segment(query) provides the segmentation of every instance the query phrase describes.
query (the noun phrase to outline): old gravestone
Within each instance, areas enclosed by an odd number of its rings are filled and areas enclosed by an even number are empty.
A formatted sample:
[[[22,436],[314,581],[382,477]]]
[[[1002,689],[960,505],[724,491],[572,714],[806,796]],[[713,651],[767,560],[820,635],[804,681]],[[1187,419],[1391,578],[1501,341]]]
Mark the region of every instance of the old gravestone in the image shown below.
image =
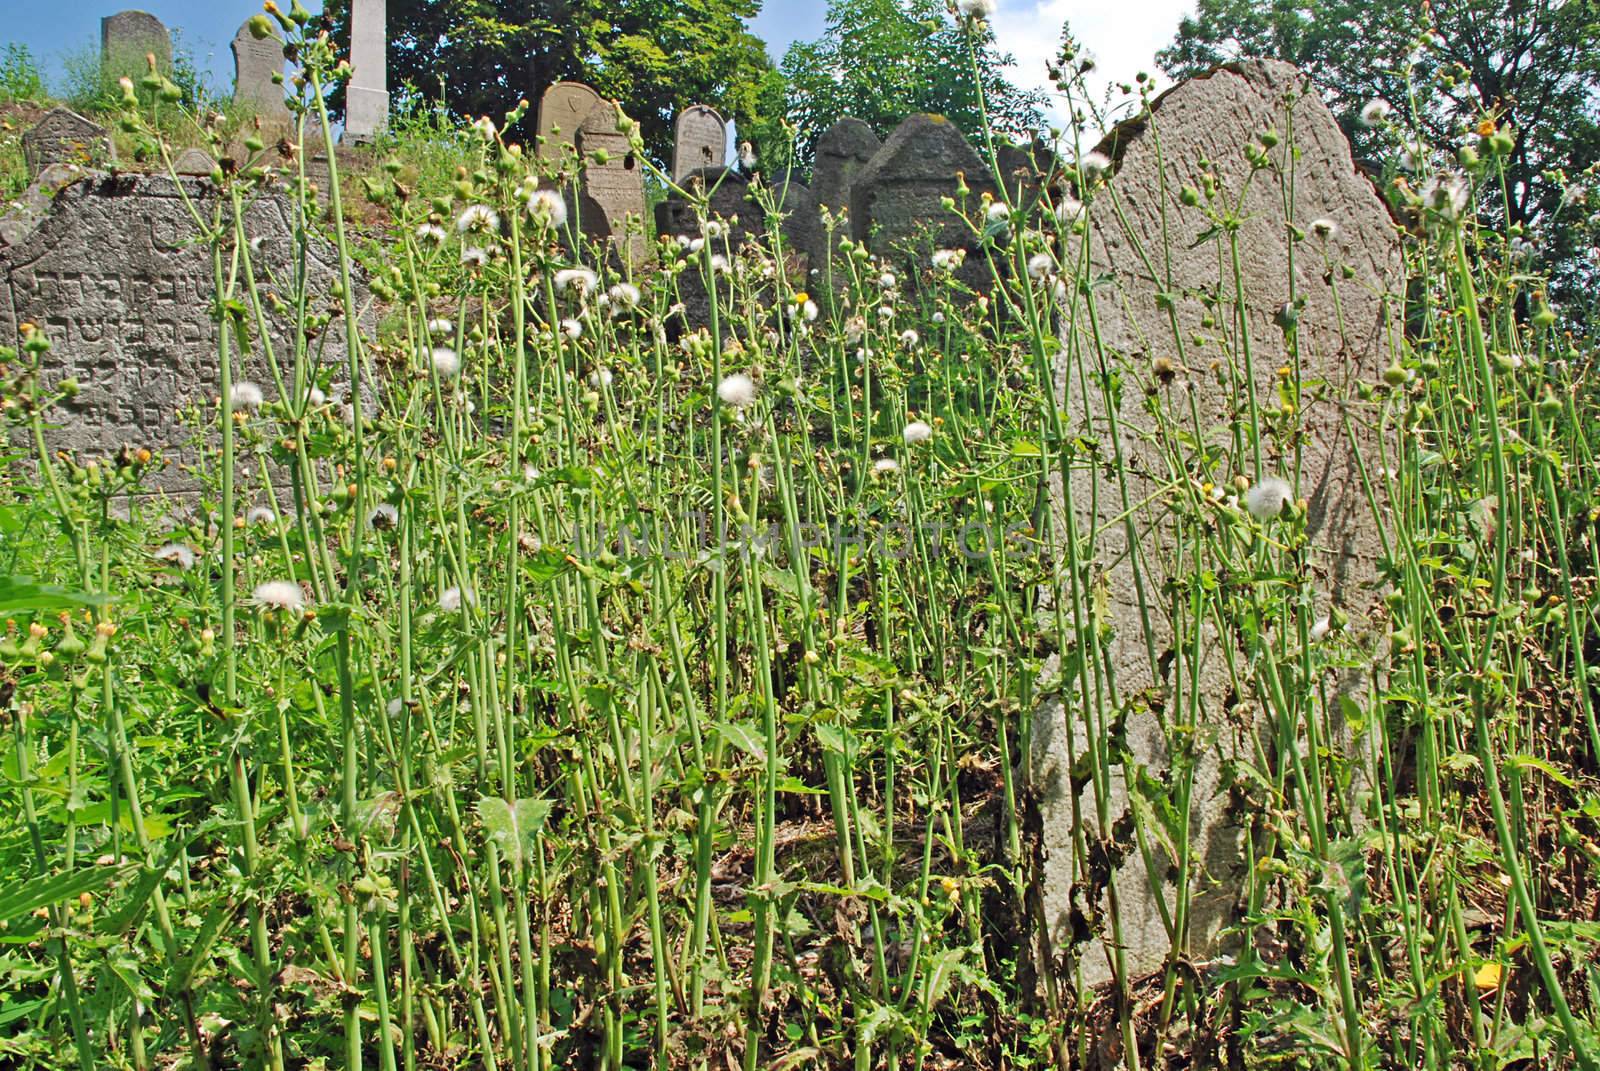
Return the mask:
[[[712,239],[713,251],[737,253],[744,246],[755,243],[770,251],[769,220],[759,198],[768,196],[780,218],[778,224],[787,272],[802,290],[811,265],[820,261],[825,245],[815,200],[808,188],[797,182],[778,182],[758,196],[748,175],[718,166],[691,172],[679,183],[692,194],[707,194],[707,219],[724,225],[720,236]],[[673,193],[655,207],[657,235],[694,239],[704,235],[694,203]],[[679,289],[685,308],[685,321],[692,327],[709,323],[709,302],[699,269],[693,266],[679,278]]]
[[[215,162],[205,151],[191,146],[181,151],[172,161],[172,169],[177,175],[195,177],[209,177],[217,166]]]
[[[291,124],[292,118],[285,102],[285,88],[281,81],[285,62],[282,45],[271,37],[257,39],[250,31],[248,20],[236,33],[231,43],[235,66],[234,101],[250,108],[266,127],[285,129]],[[280,81],[275,83],[274,75],[280,76]]]
[[[46,431],[48,445],[95,457],[116,453],[123,445],[148,446],[181,463],[194,457],[187,446],[195,432],[179,420],[178,410],[212,400],[218,389],[217,327],[210,317],[214,294],[209,250],[195,243],[192,217],[180,198],[180,188],[205,211],[215,194],[209,182],[128,174],[116,176],[93,175],[61,190],[42,219],[18,243],[0,250],[0,340],[17,346],[22,323],[39,325],[52,343],[43,372],[46,386],[73,376],[81,387],[77,397],[48,415],[58,426]],[[247,212],[246,226],[262,286],[290,292],[297,264],[287,199],[269,196],[258,199]],[[331,250],[321,243],[309,250],[310,293],[325,293],[336,277]],[[270,400],[276,393],[258,347],[242,361],[244,375],[260,383]],[[196,482],[176,465],[156,475],[150,484],[165,491],[192,488]],[[343,368],[343,329],[337,326],[326,332],[321,361]],[[275,350],[281,367],[291,368],[292,354],[281,323],[275,323]]]
[[[37,176],[51,164],[71,164],[92,167],[114,159],[114,148],[105,128],[63,107],[56,107],[45,113],[21,138],[26,166],[30,175]]]
[[[644,237],[637,229],[642,223],[645,206],[643,171],[631,147],[629,136],[617,130],[618,110],[615,104],[603,101],[591,110],[577,129],[577,148],[583,160],[582,192],[579,201],[579,220],[582,232],[589,239],[609,241],[617,253],[636,266],[642,263],[646,252]]]
[[[386,61],[386,0],[351,0],[351,79],[346,91],[345,139],[357,143],[368,141],[387,127],[389,104]]]
[[[546,89],[541,97],[537,125],[537,134],[540,140],[539,155],[542,159],[560,162],[567,145],[576,148],[577,131],[592,110],[603,102],[593,89],[581,83],[564,81],[555,83]]]
[[[976,237],[956,213],[941,206],[941,198],[957,196],[959,173],[970,189],[965,210],[977,215],[982,192],[996,192],[991,172],[953,123],[939,115],[918,114],[903,121],[850,184],[850,220],[853,233],[883,258],[903,261],[919,257],[922,267],[931,248],[961,248],[975,253]],[[959,274],[970,285],[983,285],[990,271],[980,256],[970,254]]]
[[[1246,667],[1235,657],[1244,695],[1234,693],[1229,673],[1231,633],[1204,625],[1197,659],[1191,629],[1177,652],[1165,587],[1222,564],[1177,559],[1171,481],[1253,475],[1253,457],[1231,455],[1230,421],[1239,418],[1246,393],[1237,324],[1249,325],[1258,398],[1277,398],[1278,368],[1292,359],[1275,315],[1293,292],[1306,300],[1298,325],[1301,447],[1299,491],[1309,502],[1310,563],[1320,599],[1310,615],[1341,606],[1359,631],[1376,598],[1376,540],[1354,453],[1343,412],[1358,383],[1378,378],[1393,310],[1389,299],[1403,277],[1396,228],[1327,108],[1295,67],[1265,60],[1245,63],[1175,87],[1157,101],[1151,119],[1113,131],[1101,149],[1118,162],[1109,189],[1094,198],[1087,225],[1093,274],[1115,281],[1094,289],[1096,317],[1087,316],[1083,298],[1065,315],[1056,387],[1070,422],[1065,433],[1093,451],[1057,493],[1055,523],[1059,540],[1069,512],[1093,559],[1085,570],[1112,633],[1108,684],[1114,682],[1131,758],[1112,767],[1108,830],[1097,825],[1093,786],[1081,787],[1078,799],[1091,856],[1105,843],[1128,848],[1115,872],[1128,970],[1133,977],[1162,968],[1172,946],[1161,907],[1175,908],[1175,849],[1186,842],[1192,863],[1192,909],[1179,951],[1192,962],[1224,951],[1220,929],[1237,918],[1247,863],[1243,834],[1251,814],[1231,807],[1232,763],[1250,761],[1266,736]],[[1110,928],[1102,873],[1084,873],[1074,857],[1071,761],[1086,745],[1086,679],[1078,675],[1036,713],[1031,771],[1040,820],[1044,922],[1037,951],[1042,964],[1059,966],[1073,950],[1075,920],[1087,919],[1093,944],[1077,948],[1085,982],[1109,978]],[[1337,221],[1341,234],[1324,247],[1312,239],[1297,244],[1291,268],[1282,189],[1276,175],[1251,178],[1240,214],[1242,310],[1230,305],[1236,282],[1206,235],[1211,220],[1178,200],[1182,186],[1199,183],[1200,159],[1213,161],[1228,205],[1246,188],[1249,168],[1241,151],[1266,127],[1294,133],[1293,213],[1300,228],[1323,216]],[[1119,820],[1155,797],[1135,779],[1141,768],[1158,785],[1169,769],[1168,732],[1195,745],[1195,768],[1188,828],[1151,837],[1154,867],[1148,870]],[[1190,465],[1201,447],[1164,442],[1160,425],[1192,427],[1191,400],[1218,467],[1173,474],[1174,457]],[[1264,474],[1294,478],[1296,461],[1271,440],[1264,446]],[[1172,361],[1178,382],[1164,389],[1151,373],[1156,357]],[[1222,296],[1209,327],[1200,293]],[[1102,355],[1120,390],[1093,373]],[[1273,158],[1288,163],[1289,147],[1279,145]]]
[[[857,119],[846,117],[837,121],[820,136],[815,146],[812,187],[819,204],[836,210],[847,210],[850,205],[850,187],[856,175],[882,146],[882,142],[867,124]]]
[[[147,57],[154,55],[158,70],[164,73],[171,70],[172,62],[171,36],[163,23],[153,15],[139,10],[127,10],[101,19],[101,53],[102,77],[118,78],[131,75],[136,81],[148,70]]]
[[[675,122],[675,135],[671,174],[674,182],[681,183],[690,172],[705,168],[720,168],[726,164],[727,127],[723,118],[715,109],[705,105],[693,105],[679,114]]]

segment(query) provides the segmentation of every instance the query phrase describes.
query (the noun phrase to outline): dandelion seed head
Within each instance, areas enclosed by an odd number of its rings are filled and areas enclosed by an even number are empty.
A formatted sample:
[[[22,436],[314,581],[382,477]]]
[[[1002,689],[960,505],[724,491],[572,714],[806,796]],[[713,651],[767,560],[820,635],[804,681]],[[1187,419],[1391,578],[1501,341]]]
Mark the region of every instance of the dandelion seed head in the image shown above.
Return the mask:
[[[995,13],[998,5],[997,0],[958,0],[957,7],[959,12],[962,16],[974,19],[987,19]]]
[[[1110,158],[1104,154],[1096,151],[1092,151],[1084,155],[1079,161],[1079,170],[1085,180],[1091,183],[1097,182],[1107,177],[1111,170],[1112,164]]]
[[[565,200],[557,191],[548,189],[537,189],[528,195],[526,203],[528,213],[532,219],[554,230],[565,226],[569,214]]]
[[[258,584],[254,589],[252,597],[253,604],[269,611],[278,611],[298,614],[303,611],[305,603],[303,591],[297,583],[287,580],[273,580]]]
[[[437,245],[445,241],[446,235],[444,228],[435,223],[422,223],[416,229],[416,238],[423,243]]]
[[[391,530],[398,526],[399,514],[397,508],[393,505],[387,502],[376,504],[368,515],[368,526],[375,530]]]
[[[1362,125],[1372,129],[1381,126],[1388,120],[1392,110],[1391,104],[1381,98],[1373,98],[1364,105],[1360,113],[1360,121]]]
[[[430,353],[430,362],[435,372],[443,379],[452,379],[459,374],[461,365],[460,358],[456,351],[450,347],[440,346],[432,349]]]
[[[581,323],[577,319],[571,318],[567,318],[560,321],[560,329],[562,334],[570,340],[577,340],[581,338],[583,333],[583,328]]]
[[[611,301],[620,306],[633,308],[638,305],[641,299],[641,292],[637,286],[629,283],[619,283],[612,286],[607,293]]]
[[[461,264],[471,267],[483,267],[488,263],[489,257],[487,250],[481,247],[469,246],[462,249],[460,256]]]
[[[275,524],[277,518],[275,512],[270,508],[262,505],[258,505],[251,508],[246,515],[246,522],[253,526],[263,526]]]
[[[933,428],[927,422],[920,420],[914,420],[905,425],[902,434],[903,442],[909,446],[923,445],[931,440],[933,433]]]
[[[1338,223],[1330,218],[1323,217],[1313,220],[1308,227],[1309,234],[1324,243],[1336,240],[1342,231]]]
[[[1245,495],[1244,504],[1249,513],[1258,520],[1266,520],[1279,516],[1292,499],[1293,491],[1288,482],[1276,477],[1265,477],[1250,486]]]
[[[1039,252],[1030,257],[1027,263],[1027,271],[1030,277],[1036,280],[1043,279],[1053,273],[1054,263],[1049,254],[1044,252]]]
[[[186,545],[178,542],[168,542],[159,547],[154,553],[154,557],[159,560],[175,566],[184,572],[193,568],[196,558],[194,551]]]
[[[455,613],[461,610],[463,605],[473,603],[474,599],[470,589],[464,589],[458,586],[452,586],[441,592],[438,601],[439,608],[446,613]]]
[[[487,234],[499,232],[500,219],[497,213],[487,205],[473,204],[464,209],[458,218],[456,225],[459,233]]]
[[[898,471],[899,467],[898,463],[895,459],[886,457],[877,459],[872,466],[872,471],[878,475],[887,475]]]
[[[598,276],[593,270],[575,267],[558,271],[554,277],[554,286],[558,293],[574,292],[581,298],[594,291],[598,285]]]
[[[243,410],[252,410],[262,405],[264,401],[264,396],[260,387],[253,382],[246,380],[241,380],[232,384],[230,395],[232,409],[236,411]]]

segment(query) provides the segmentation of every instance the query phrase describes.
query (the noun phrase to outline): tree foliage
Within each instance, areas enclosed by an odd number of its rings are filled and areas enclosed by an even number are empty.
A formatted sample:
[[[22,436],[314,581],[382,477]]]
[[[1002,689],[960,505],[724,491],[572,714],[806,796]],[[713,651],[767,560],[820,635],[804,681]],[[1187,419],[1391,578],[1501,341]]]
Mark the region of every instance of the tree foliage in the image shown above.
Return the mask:
[[[431,100],[442,99],[453,114],[468,118],[486,114],[498,120],[523,97],[536,104],[545,87],[559,80],[583,80],[603,96],[620,100],[629,114],[640,121],[649,150],[662,160],[670,155],[673,119],[681,109],[695,103],[712,104],[743,127],[761,124],[762,86],[772,68],[763,44],[744,24],[761,9],[757,0],[388,0],[388,75],[391,89],[405,86]],[[348,42],[350,0],[328,0],[325,13],[336,39]],[[536,106],[524,120],[523,137],[531,136],[536,117]]]
[[[1410,0],[1199,0],[1195,15],[1183,18],[1173,44],[1157,55],[1161,67],[1175,79],[1196,75],[1222,62],[1245,56],[1271,56],[1295,63],[1314,77],[1363,158],[1379,160],[1386,154],[1383,137],[1359,124],[1358,113],[1367,100],[1380,97],[1413,116],[1425,141],[1438,145],[1462,145],[1485,117],[1514,128],[1517,144],[1506,164],[1509,222],[1526,227],[1569,290],[1592,275],[1593,220],[1585,220],[1570,182],[1600,159],[1600,0],[1461,0],[1429,6]]]
[[[850,115],[867,123],[882,137],[911,113],[929,112],[945,115],[970,138],[980,137],[984,125],[977,92],[980,84],[995,131],[1023,137],[1040,124],[1043,94],[1018,88],[1005,74],[1012,57],[997,50],[991,27],[981,21],[972,27],[974,49],[970,52],[965,30],[950,19],[943,0],[830,0],[824,35],[818,41],[793,44],[780,65],[787,80],[787,116],[798,132],[801,162],[809,161],[815,138],[837,119]],[[974,81],[974,51],[979,79]]]

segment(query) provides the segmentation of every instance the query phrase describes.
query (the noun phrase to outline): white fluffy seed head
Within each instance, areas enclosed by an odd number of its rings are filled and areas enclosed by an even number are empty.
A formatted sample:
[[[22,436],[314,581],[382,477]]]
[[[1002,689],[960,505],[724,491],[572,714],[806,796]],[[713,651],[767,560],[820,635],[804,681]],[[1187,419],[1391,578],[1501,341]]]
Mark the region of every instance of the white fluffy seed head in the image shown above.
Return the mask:
[[[1054,268],[1054,262],[1048,253],[1040,252],[1030,257],[1027,263],[1027,271],[1030,277],[1036,280],[1044,279],[1052,273]]]
[[[270,507],[258,505],[251,508],[247,513],[246,517],[247,523],[253,526],[270,525],[276,522],[276,514]]]
[[[1266,520],[1279,516],[1292,500],[1293,492],[1292,487],[1285,481],[1276,477],[1265,477],[1250,486],[1245,495],[1245,506],[1249,513],[1259,520]]]
[[[175,566],[181,570],[187,571],[194,566],[196,558],[194,551],[186,545],[178,542],[169,542],[164,544],[155,551],[154,557],[159,560]]]
[[[459,233],[481,233],[486,234],[498,232],[500,224],[499,214],[486,205],[476,204],[467,207],[458,218],[456,225]]]
[[[1369,128],[1375,128],[1384,124],[1393,110],[1388,102],[1380,98],[1374,98],[1366,103],[1363,107],[1360,114],[1360,123]]]
[[[230,395],[231,399],[231,405],[234,410],[252,410],[263,404],[264,396],[260,387],[251,381],[242,380],[232,384]]]
[[[304,608],[304,596],[299,584],[286,580],[274,580],[258,584],[253,591],[253,604],[270,611],[279,611],[299,614]]]
[[[1323,217],[1313,220],[1308,227],[1309,233],[1318,240],[1322,242],[1334,241],[1339,236],[1340,230],[1339,224],[1330,218]]]
[[[1108,176],[1112,168],[1111,160],[1103,153],[1093,151],[1084,155],[1079,162],[1079,169],[1085,180],[1091,183],[1098,181]]]
[[[554,286],[558,293],[574,292],[580,297],[586,296],[594,290],[598,284],[598,277],[595,272],[584,268],[569,268],[558,271],[554,277]]]
[[[566,224],[568,216],[567,206],[564,199],[558,192],[548,189],[540,189],[532,192],[527,199],[527,207],[529,214],[535,221],[551,228],[559,229]]]
[[[460,358],[456,351],[448,347],[441,346],[432,348],[430,355],[430,360],[433,370],[443,379],[453,379],[459,374],[461,365]]]
[[[717,387],[717,395],[723,403],[735,409],[743,409],[755,403],[757,391],[756,386],[750,377],[742,373],[733,373],[724,377]]]
[[[438,602],[439,608],[446,613],[454,613],[459,611],[464,604],[471,604],[474,600],[470,590],[465,590],[457,586],[453,586],[441,592]]]
[[[368,516],[368,526],[375,530],[391,530],[398,525],[399,516],[397,508],[389,503],[378,503],[371,511]]]
[[[931,440],[933,433],[933,428],[927,422],[920,420],[915,420],[908,423],[903,429],[902,436],[906,445],[913,446],[924,444]]]
[[[986,19],[993,15],[997,9],[998,0],[958,0],[957,7],[960,14],[966,17],[976,19]]]

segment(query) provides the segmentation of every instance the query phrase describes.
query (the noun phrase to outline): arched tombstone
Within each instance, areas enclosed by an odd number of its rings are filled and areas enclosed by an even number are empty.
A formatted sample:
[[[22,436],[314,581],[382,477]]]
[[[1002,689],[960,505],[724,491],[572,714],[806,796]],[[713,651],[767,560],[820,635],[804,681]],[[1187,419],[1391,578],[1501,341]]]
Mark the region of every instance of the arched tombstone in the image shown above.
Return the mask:
[[[643,169],[631,146],[629,136],[617,129],[619,110],[615,104],[601,100],[579,125],[576,134],[576,147],[582,159],[583,178],[579,206],[579,222],[584,235],[592,239],[607,239],[618,253],[635,266],[642,264],[646,251],[644,236],[635,229],[642,226],[645,204]]]
[[[536,129],[539,140],[538,154],[540,158],[558,163],[562,160],[565,146],[576,147],[578,130],[590,113],[602,100],[593,89],[582,83],[566,81],[551,84],[541,95]]]
[[[30,176],[36,177],[53,163],[94,167],[114,159],[114,146],[105,128],[63,107],[56,107],[47,112],[21,138],[25,162]]]
[[[1055,674],[1053,655],[1039,687],[1049,698],[1034,715],[1029,796],[1036,801],[1042,863],[1037,959],[1044,970],[1079,956],[1085,984],[1108,979],[1111,936],[1105,879],[1115,874],[1124,954],[1130,979],[1164,968],[1172,949],[1166,926],[1178,903],[1178,851],[1187,854],[1191,895],[1179,958],[1193,964],[1226,953],[1250,862],[1245,839],[1260,808],[1256,784],[1245,774],[1271,736],[1232,625],[1205,614],[1197,626],[1168,597],[1202,576],[1227,577],[1227,564],[1183,537],[1189,488],[1255,477],[1252,450],[1234,457],[1232,433],[1249,393],[1237,333],[1245,325],[1256,348],[1254,388],[1261,399],[1277,399],[1286,365],[1301,388],[1292,416],[1296,432],[1263,440],[1263,475],[1293,480],[1308,503],[1306,560],[1317,593],[1310,620],[1339,607],[1362,638],[1378,599],[1377,536],[1355,456],[1377,457],[1356,388],[1379,378],[1404,276],[1395,224],[1321,97],[1294,66],[1251,60],[1178,85],[1159,98],[1149,116],[1111,131],[1100,149],[1116,166],[1110,189],[1091,198],[1086,227],[1094,285],[1066,298],[1055,375],[1067,438],[1085,459],[1053,493],[1054,529],[1062,562],[1070,517],[1100,617],[1083,625],[1110,645],[1095,662],[1115,684],[1118,706],[1104,714],[1121,728],[1109,780],[1108,827],[1099,826],[1095,796],[1072,762],[1085,754],[1093,672]],[[1239,204],[1240,275],[1218,251],[1207,212],[1181,204],[1182,187],[1200,184],[1201,159],[1218,175],[1221,203]],[[1291,244],[1284,190],[1274,172],[1252,172],[1242,152],[1268,127],[1294,134],[1270,154],[1293,173],[1293,221],[1302,229],[1320,217],[1337,221],[1338,235]],[[1337,730],[1347,679],[1301,685],[1334,699],[1333,710],[1311,712]],[[1193,769],[1187,815],[1170,806],[1178,775]],[[1149,867],[1123,823],[1144,813]],[[1292,348],[1282,313],[1292,287],[1300,308]],[[1092,845],[1087,867],[1080,866],[1075,841]],[[1082,234],[1067,249],[1069,263],[1081,253]],[[1203,436],[1174,442],[1175,426]]]
[[[154,55],[159,72],[168,73],[172,66],[172,48],[170,34],[162,22],[152,14],[139,10],[127,10],[101,18],[101,79],[112,81],[124,76],[132,77],[137,82],[148,70],[147,57]]]
[[[970,227],[953,210],[942,207],[942,198],[956,197],[961,177],[969,188],[965,211],[977,214],[982,193],[996,191],[990,170],[954,124],[940,115],[918,114],[903,121],[850,184],[850,222],[855,239],[866,242],[882,258],[923,268],[929,248],[965,249],[970,253],[958,274],[971,287],[987,285],[989,267],[976,252],[977,241]]]
[[[250,31],[248,21],[239,28],[231,43],[235,66],[234,101],[250,107],[265,128],[286,129],[293,121],[285,101],[285,90],[281,80],[285,63],[282,45],[271,37],[257,39]],[[274,75],[280,76],[279,81],[274,82]]]
[[[346,92],[344,139],[355,144],[369,141],[387,127],[389,100],[387,88],[387,23],[386,0],[351,0],[350,15],[351,46],[350,50],[351,76]]]
[[[675,122],[675,134],[671,173],[674,182],[681,183],[690,172],[706,168],[721,168],[727,163],[727,124],[715,109],[705,105],[693,105],[679,114]]]
[[[850,206],[850,188],[855,177],[867,164],[882,146],[881,140],[865,122],[846,116],[837,121],[818,137],[814,152],[812,189],[819,204],[837,210],[847,210]]]

